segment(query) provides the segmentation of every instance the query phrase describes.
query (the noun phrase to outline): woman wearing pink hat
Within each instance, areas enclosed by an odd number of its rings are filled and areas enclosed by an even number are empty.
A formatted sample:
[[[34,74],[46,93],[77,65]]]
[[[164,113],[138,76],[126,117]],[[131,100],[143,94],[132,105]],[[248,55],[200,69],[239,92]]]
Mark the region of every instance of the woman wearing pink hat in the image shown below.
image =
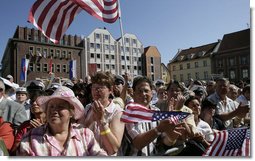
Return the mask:
[[[33,129],[23,137],[17,155],[32,156],[84,156],[107,155],[105,151],[101,149],[99,145],[95,139],[92,131],[88,128],[84,128],[79,124],[74,123],[79,119],[84,116],[84,108],[80,102],[75,96],[72,90],[67,87],[61,86],[50,96],[44,96],[38,97],[37,102],[45,111],[47,120],[47,124]]]

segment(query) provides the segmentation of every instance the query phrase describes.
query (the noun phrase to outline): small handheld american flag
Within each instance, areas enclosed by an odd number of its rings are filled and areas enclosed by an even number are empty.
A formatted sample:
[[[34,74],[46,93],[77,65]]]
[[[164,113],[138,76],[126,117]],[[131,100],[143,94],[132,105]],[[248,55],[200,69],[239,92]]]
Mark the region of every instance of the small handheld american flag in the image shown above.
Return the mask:
[[[126,105],[126,109],[123,113],[121,120],[122,121],[126,123],[148,122],[157,121],[168,119],[172,121],[172,122],[176,124],[180,122],[184,119],[188,117],[190,114],[190,113],[178,111],[159,111],[151,110],[139,104],[133,102]]]
[[[214,139],[211,145],[206,151],[204,155],[205,156],[250,156],[250,129],[244,128],[237,128],[233,129],[225,130],[214,133]]]

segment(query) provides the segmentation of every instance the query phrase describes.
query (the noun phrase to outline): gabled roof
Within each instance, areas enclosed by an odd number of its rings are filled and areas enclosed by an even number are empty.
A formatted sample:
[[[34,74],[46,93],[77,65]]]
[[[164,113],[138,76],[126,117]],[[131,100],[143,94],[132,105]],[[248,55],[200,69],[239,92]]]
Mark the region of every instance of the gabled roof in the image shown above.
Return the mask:
[[[182,61],[194,59],[199,58],[206,57],[210,55],[210,54],[216,46],[218,42],[214,42],[216,43],[213,43],[201,46],[196,47],[192,47],[188,49],[181,50],[175,57],[171,62]]]
[[[223,52],[229,50],[233,50],[242,48],[251,46],[250,45],[250,29],[245,29],[247,30],[242,30],[237,32],[226,34],[224,35],[220,46],[218,52]]]
[[[161,55],[156,46],[147,46],[149,47],[145,47],[144,50],[144,54],[147,55],[150,50],[153,50],[157,52],[152,54],[154,54],[154,56],[159,57],[161,57]]]

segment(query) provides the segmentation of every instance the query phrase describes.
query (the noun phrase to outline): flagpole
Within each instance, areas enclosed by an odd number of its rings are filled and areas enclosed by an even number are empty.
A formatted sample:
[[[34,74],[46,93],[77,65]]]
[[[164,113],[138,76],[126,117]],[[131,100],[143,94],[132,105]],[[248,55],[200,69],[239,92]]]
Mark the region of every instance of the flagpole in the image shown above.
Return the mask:
[[[122,24],[121,13],[120,4],[120,0],[118,0],[118,8],[119,20],[121,33],[123,48],[124,57],[125,65],[125,71],[127,74],[127,64],[126,59],[125,44],[125,40],[123,36],[124,36],[123,28]],[[120,55],[121,53],[121,47],[120,49]],[[121,69],[122,71],[122,66]],[[120,72],[119,74],[121,74]]]

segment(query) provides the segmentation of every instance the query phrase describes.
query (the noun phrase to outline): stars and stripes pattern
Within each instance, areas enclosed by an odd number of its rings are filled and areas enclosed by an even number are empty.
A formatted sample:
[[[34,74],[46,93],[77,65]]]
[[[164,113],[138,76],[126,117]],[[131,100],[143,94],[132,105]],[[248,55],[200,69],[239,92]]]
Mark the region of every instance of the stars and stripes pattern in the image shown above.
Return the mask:
[[[242,146],[242,150],[241,153],[242,151],[242,156],[250,156],[250,129],[247,129],[245,139]]]
[[[158,121],[168,119],[174,123],[175,124],[179,123],[180,122],[184,119],[188,117],[190,114],[190,113],[175,111],[159,111],[151,110],[139,104],[132,102],[126,105],[126,109],[123,113],[122,118],[121,116],[121,121],[127,123],[147,122]]]
[[[66,31],[74,19],[76,15],[78,15],[83,9],[93,16],[101,20],[109,23],[113,23],[117,20],[119,16],[117,0],[37,0],[33,5],[29,13],[28,22],[32,23],[35,27],[41,31],[45,36],[55,43],[59,43],[63,35]]]
[[[225,130],[214,133],[214,139],[211,145],[207,150],[204,155],[205,156],[249,156],[250,154],[249,155],[250,148],[249,129],[245,128],[235,128],[237,129],[233,129]]]

